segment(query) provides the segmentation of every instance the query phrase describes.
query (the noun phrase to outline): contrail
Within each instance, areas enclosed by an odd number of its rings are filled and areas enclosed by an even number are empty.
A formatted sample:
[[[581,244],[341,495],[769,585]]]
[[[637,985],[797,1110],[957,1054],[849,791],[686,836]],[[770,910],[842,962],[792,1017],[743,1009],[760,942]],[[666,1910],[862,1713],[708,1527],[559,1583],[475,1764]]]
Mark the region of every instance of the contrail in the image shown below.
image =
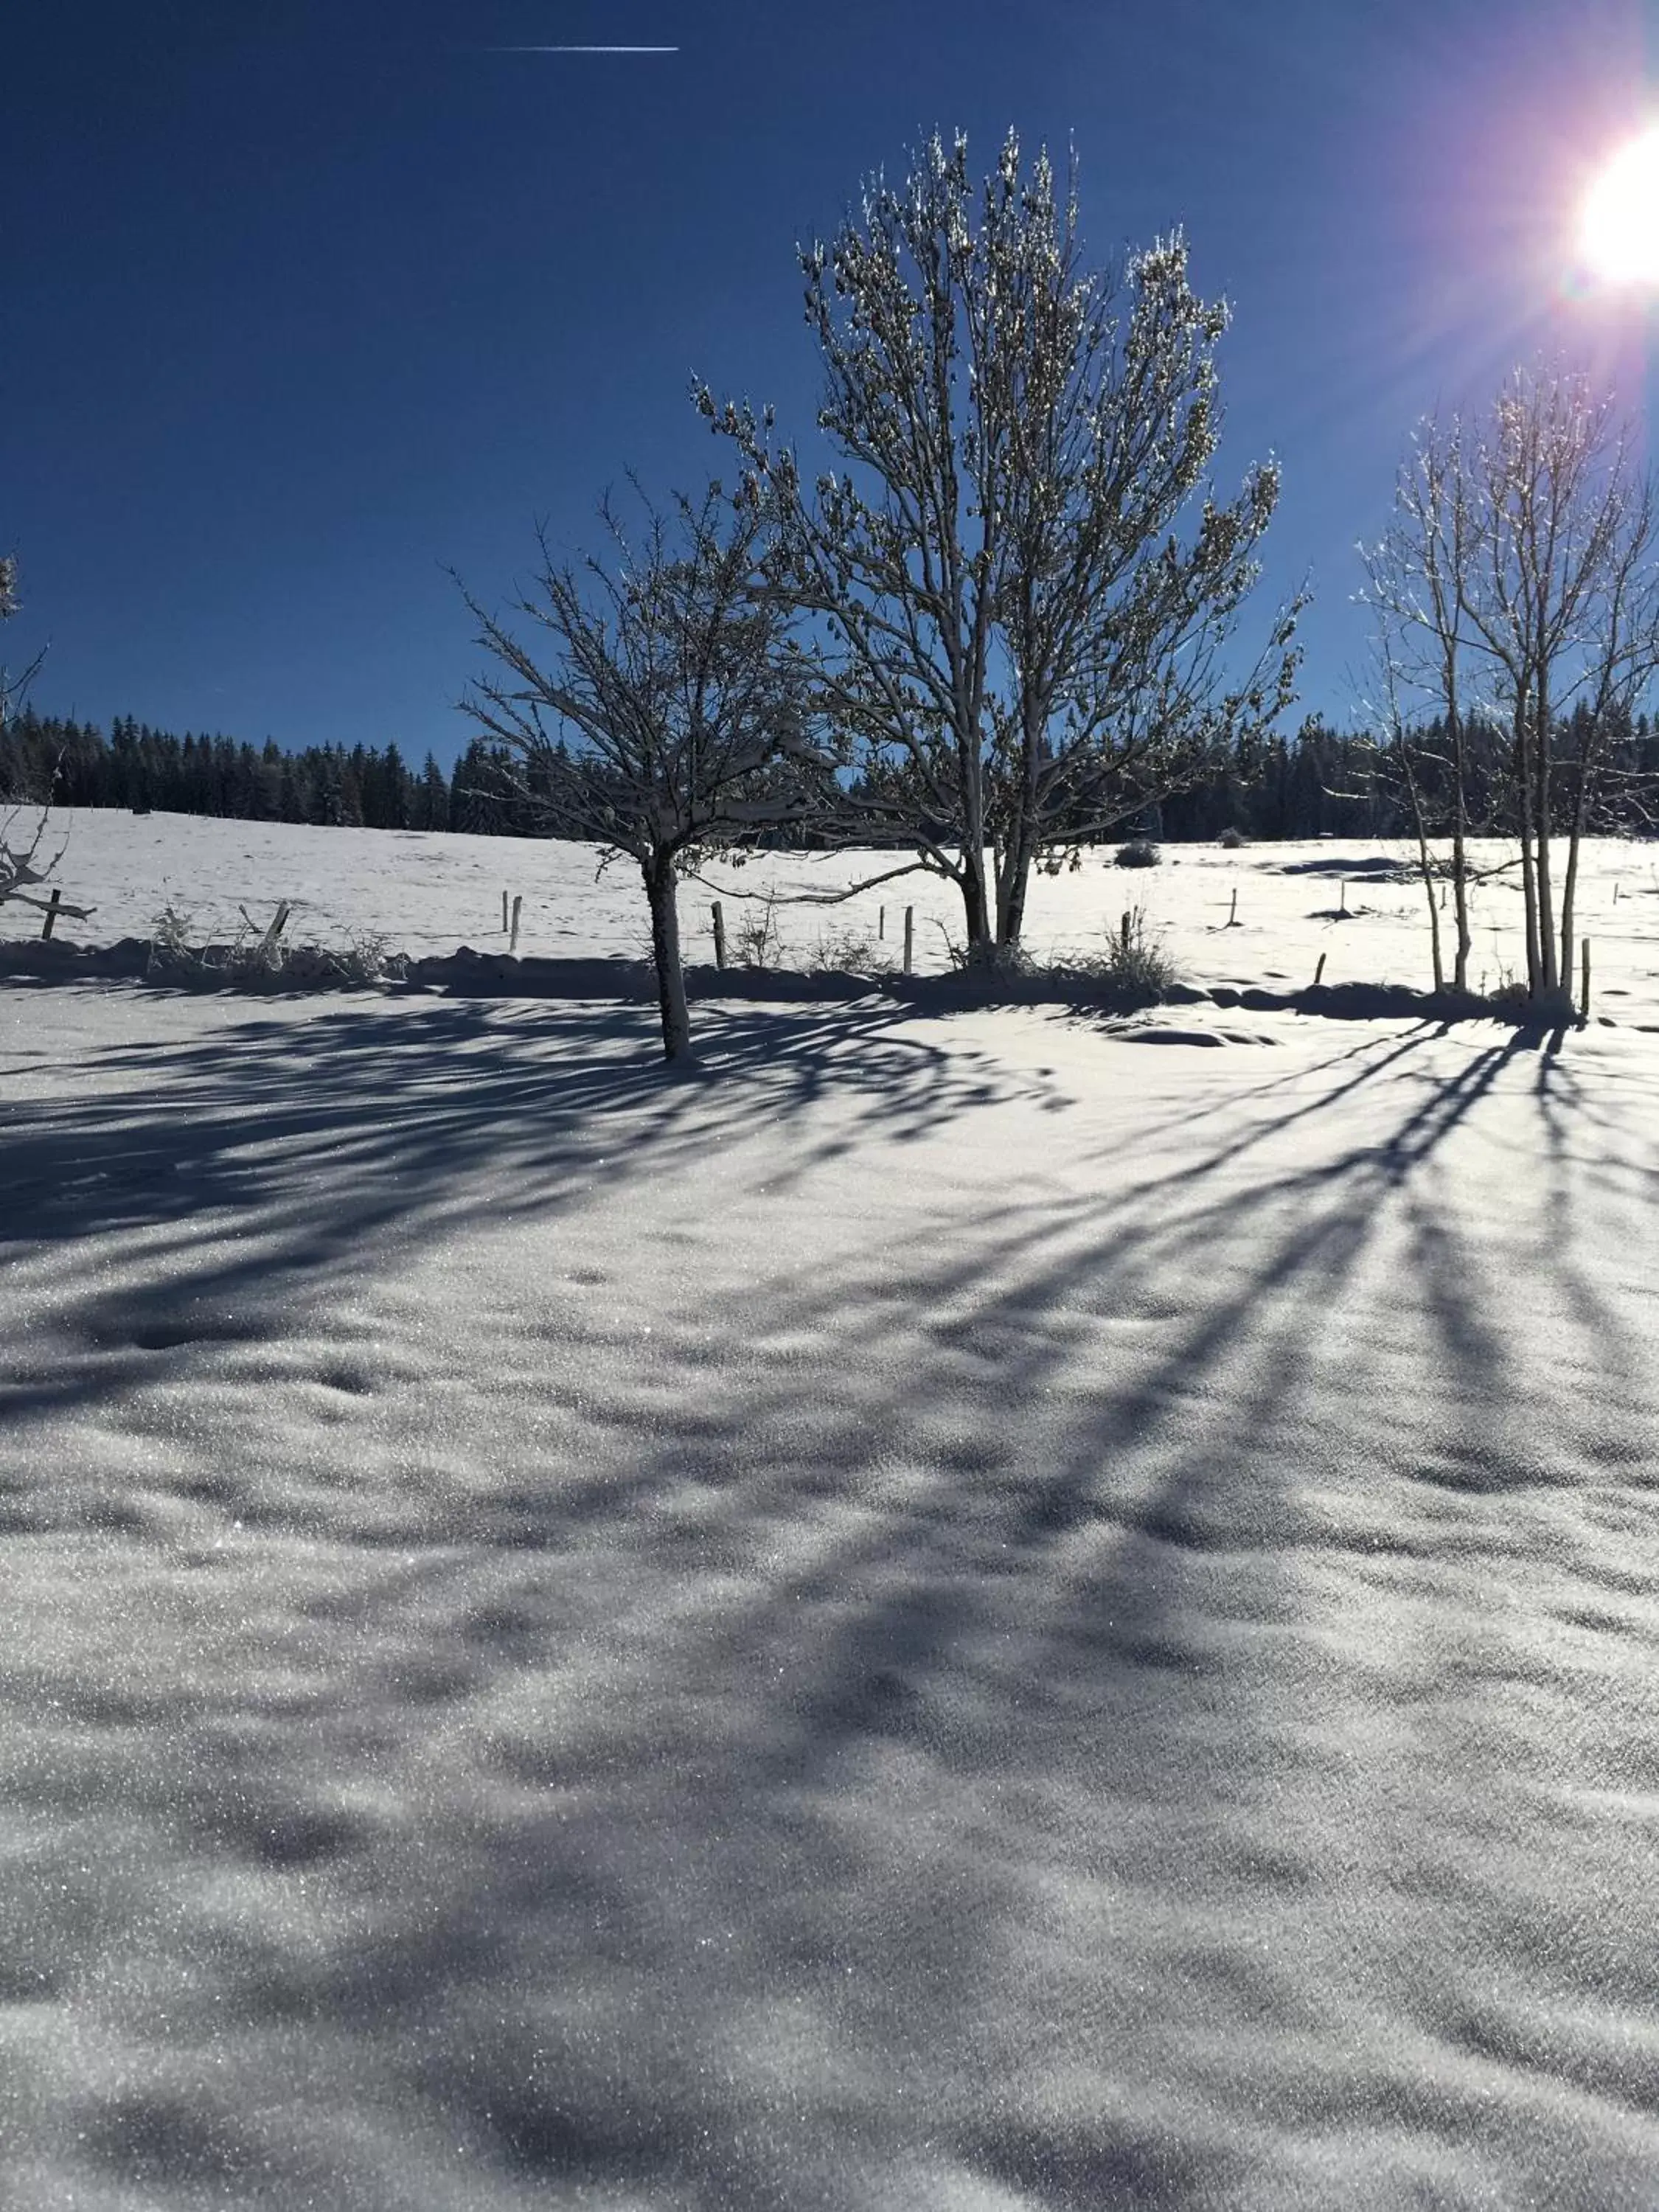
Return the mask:
[[[623,55],[674,54],[681,51],[677,46],[610,45],[534,45],[499,46],[486,51],[501,53],[588,54]]]

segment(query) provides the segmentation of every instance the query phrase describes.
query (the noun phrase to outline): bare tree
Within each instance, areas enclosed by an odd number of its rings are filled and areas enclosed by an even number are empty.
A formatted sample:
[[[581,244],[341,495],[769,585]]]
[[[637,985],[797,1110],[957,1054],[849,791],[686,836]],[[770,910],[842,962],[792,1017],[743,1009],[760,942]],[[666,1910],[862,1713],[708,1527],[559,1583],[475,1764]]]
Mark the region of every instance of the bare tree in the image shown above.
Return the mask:
[[[55,853],[47,849],[52,842],[51,791],[14,790],[0,787],[0,903],[11,901],[47,910],[50,902],[33,895],[33,888],[46,884],[63,856],[66,842],[60,842]],[[44,649],[15,677],[0,665],[0,738],[3,735],[18,702],[44,660]],[[19,612],[17,562],[14,556],[0,556],[0,623]],[[39,812],[27,831],[19,830],[19,823],[25,804],[38,803]],[[90,909],[64,908],[82,919]]]
[[[1644,780],[1620,764],[1619,744],[1659,666],[1659,520],[1652,477],[1636,469],[1632,436],[1580,376],[1538,377],[1518,370],[1478,428],[1427,427],[1398,483],[1393,528],[1367,558],[1369,590],[1387,653],[1444,718],[1459,913],[1458,982],[1466,982],[1469,733],[1472,712],[1500,717],[1509,731],[1508,806],[1519,842],[1528,1000],[1559,1010],[1571,997],[1576,896],[1582,837],[1599,829],[1626,826],[1641,804]],[[1559,896],[1555,872],[1563,834],[1567,850]]]
[[[900,187],[874,179],[831,244],[802,251],[807,311],[828,374],[817,423],[848,466],[807,488],[794,452],[772,449],[769,418],[696,387],[696,404],[779,498],[781,586],[819,621],[825,693],[861,752],[866,828],[913,841],[920,862],[961,890],[970,953],[1018,945],[1031,866],[1047,850],[1097,835],[1161,795],[1197,781],[1247,725],[1266,721],[1289,696],[1294,608],[1279,617],[1262,664],[1231,691],[1219,679],[1218,651],[1255,574],[1253,554],[1278,497],[1276,468],[1255,470],[1231,507],[1207,499],[1185,541],[1174,533],[1214,456],[1218,423],[1214,351],[1229,315],[1192,293],[1179,236],[1132,258],[1115,282],[1086,271],[1079,240],[1074,176],[1062,196],[1045,153],[1024,173],[1013,134],[975,199],[963,140],[932,139]]]
[[[1575,889],[1582,835],[1597,825],[1610,786],[1612,739],[1659,665],[1659,592],[1653,480],[1635,471],[1631,434],[1579,377],[1535,378],[1518,372],[1498,399],[1472,467],[1483,505],[1484,531],[1465,605],[1496,670],[1511,714],[1526,915],[1528,994],[1539,1002],[1561,999],[1571,988]],[[1558,910],[1553,886],[1558,801],[1565,810],[1568,857]]]
[[[1446,430],[1431,418],[1419,428],[1411,456],[1396,476],[1394,518],[1382,540],[1361,550],[1368,582],[1361,599],[1373,609],[1382,685],[1385,758],[1406,799],[1416,832],[1422,878],[1429,902],[1436,989],[1445,983],[1430,838],[1449,834],[1455,927],[1453,988],[1467,992],[1472,942],[1469,903],[1470,785],[1468,732],[1475,647],[1466,603],[1480,526],[1464,463],[1461,428],[1455,421]],[[1444,743],[1424,738],[1424,717],[1437,725]]]
[[[32,681],[45,661],[44,647],[21,672],[14,673],[0,663],[0,732],[3,732]],[[20,611],[18,562],[15,555],[0,555],[0,622],[5,622]]]
[[[467,595],[482,645],[498,665],[463,703],[481,730],[506,744],[517,771],[514,794],[549,833],[590,840],[640,866],[649,908],[665,1057],[687,1054],[690,1036],[679,942],[677,881],[704,853],[749,844],[769,830],[809,818],[833,789],[833,755],[815,742],[811,659],[792,642],[793,611],[761,585],[760,568],[770,528],[763,502],[726,499],[714,483],[698,502],[678,497],[667,514],[645,502],[645,529],[635,544],[608,501],[600,510],[613,547],[611,565],[591,556],[578,568],[558,564],[540,533],[541,574],[514,610],[551,636],[554,659],[546,667],[502,621]]]

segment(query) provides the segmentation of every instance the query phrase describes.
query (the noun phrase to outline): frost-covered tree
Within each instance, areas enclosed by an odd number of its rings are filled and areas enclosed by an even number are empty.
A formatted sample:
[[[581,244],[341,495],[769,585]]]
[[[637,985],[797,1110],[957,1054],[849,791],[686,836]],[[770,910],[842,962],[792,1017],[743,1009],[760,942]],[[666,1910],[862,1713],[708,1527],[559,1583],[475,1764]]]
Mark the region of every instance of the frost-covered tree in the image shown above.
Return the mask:
[[[763,502],[744,496],[732,501],[712,483],[700,501],[678,497],[666,514],[646,503],[644,528],[634,540],[609,502],[600,510],[612,544],[610,564],[592,556],[576,568],[556,562],[541,536],[542,572],[514,610],[547,635],[553,652],[546,663],[504,623],[467,598],[496,670],[473,687],[465,710],[515,764],[514,795],[548,833],[590,840],[638,864],[648,902],[665,1057],[676,1060],[690,1049],[690,1027],[680,953],[677,898],[678,878],[705,853],[743,846],[781,824],[809,819],[833,794],[834,757],[814,739],[815,696],[810,659],[793,644],[794,611],[762,582],[771,526]]]
[[[1160,241],[1109,280],[1084,266],[1074,181],[1062,194],[1046,153],[1024,170],[1013,134],[976,194],[963,138],[931,140],[901,185],[873,179],[832,242],[801,251],[806,310],[827,373],[818,424],[843,465],[810,483],[794,450],[772,447],[769,416],[695,388],[699,408],[739,449],[778,503],[778,584],[817,621],[826,696],[860,751],[860,805],[869,834],[913,840],[920,863],[959,886],[970,954],[1018,945],[1031,866],[1047,852],[1090,838],[1203,777],[1241,733],[1266,723],[1291,695],[1292,608],[1276,621],[1263,659],[1241,684],[1223,681],[1218,651],[1256,574],[1255,551],[1278,498],[1276,467],[1252,470],[1237,500],[1219,505],[1204,489],[1219,428],[1214,353],[1229,315],[1193,293],[1182,240]]]

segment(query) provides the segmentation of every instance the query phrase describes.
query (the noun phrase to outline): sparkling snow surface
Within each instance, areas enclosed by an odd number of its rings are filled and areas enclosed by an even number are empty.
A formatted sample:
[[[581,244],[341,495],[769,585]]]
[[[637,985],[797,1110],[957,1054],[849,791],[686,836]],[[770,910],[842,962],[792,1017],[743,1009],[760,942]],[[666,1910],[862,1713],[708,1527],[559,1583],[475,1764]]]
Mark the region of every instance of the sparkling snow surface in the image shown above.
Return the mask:
[[[650,1007],[410,997],[201,998],[111,984],[0,986],[0,2205],[79,2212],[507,2212],[547,2205],[751,2212],[1645,2208],[1659,2203],[1659,1042],[1628,1024],[1555,1036],[1180,1008],[1139,1030],[1031,1009],[925,1019],[890,1006],[698,1006],[701,1072],[661,1070]],[[399,839],[210,825],[221,841],[315,836],[331,918],[404,937],[439,905],[377,908]],[[1224,886],[1218,855],[1104,884],[1105,896]],[[1266,925],[1220,939],[1241,978],[1305,959]],[[500,848],[477,840],[473,902],[499,921]],[[623,878],[602,922],[575,950],[635,925]],[[1304,914],[1331,885],[1281,874]],[[1267,903],[1262,854],[1238,878]]]

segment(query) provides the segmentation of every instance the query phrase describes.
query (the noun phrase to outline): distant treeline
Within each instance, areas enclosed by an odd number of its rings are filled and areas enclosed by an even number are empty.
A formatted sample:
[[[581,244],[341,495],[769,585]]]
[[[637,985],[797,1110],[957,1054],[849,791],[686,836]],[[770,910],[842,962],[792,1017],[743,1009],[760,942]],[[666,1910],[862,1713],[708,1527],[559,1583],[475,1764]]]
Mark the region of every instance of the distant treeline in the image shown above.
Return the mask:
[[[429,753],[419,771],[411,768],[394,743],[378,748],[325,746],[285,752],[270,739],[260,747],[218,734],[175,734],[118,716],[106,735],[95,726],[24,709],[0,733],[0,793],[51,799],[61,806],[149,810],[222,817],[383,829],[443,830],[487,826],[466,818],[459,775],[452,780]]]
[[[447,775],[429,751],[417,771],[397,747],[325,746],[286,752],[270,739],[259,747],[221,735],[177,735],[118,717],[106,733],[95,726],[24,709],[0,733],[0,797],[51,798],[62,806],[149,810],[220,817],[354,827],[537,835],[533,809],[514,793],[507,750],[475,738]],[[1277,738],[1189,793],[1165,799],[1123,827],[1174,842],[1211,840],[1231,830],[1258,840],[1302,840],[1321,836],[1392,838],[1409,833],[1407,810],[1372,741],[1311,719],[1292,738]],[[1499,730],[1473,730],[1473,814],[1502,826],[1506,738]],[[1641,716],[1616,747],[1624,771],[1645,783],[1659,775],[1659,729]]]

